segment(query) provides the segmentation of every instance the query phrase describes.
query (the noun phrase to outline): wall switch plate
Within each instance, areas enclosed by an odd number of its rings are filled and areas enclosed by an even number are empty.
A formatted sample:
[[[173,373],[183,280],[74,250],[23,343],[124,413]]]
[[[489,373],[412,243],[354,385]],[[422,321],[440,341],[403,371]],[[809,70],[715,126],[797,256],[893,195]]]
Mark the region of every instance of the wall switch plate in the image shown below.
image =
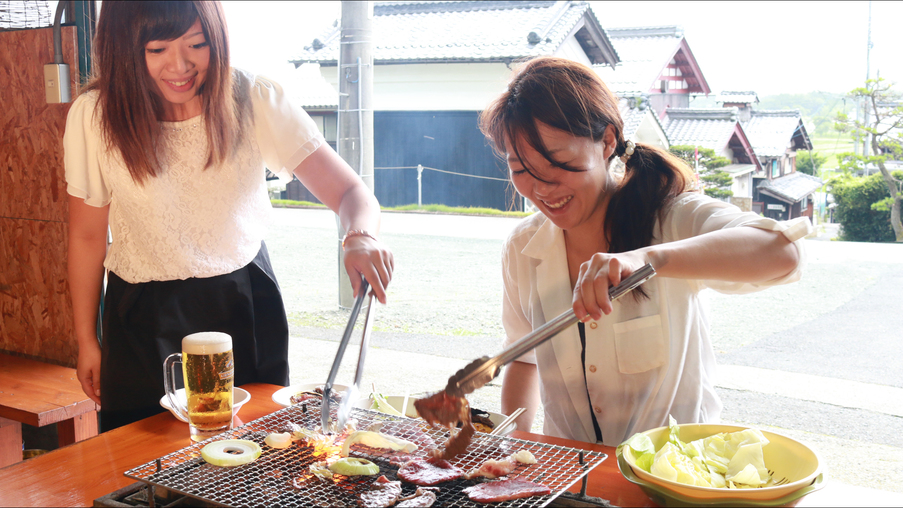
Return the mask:
[[[44,64],[44,80],[46,100],[47,104],[63,103],[67,103],[71,101],[70,80],[69,68],[68,64],[54,64]]]

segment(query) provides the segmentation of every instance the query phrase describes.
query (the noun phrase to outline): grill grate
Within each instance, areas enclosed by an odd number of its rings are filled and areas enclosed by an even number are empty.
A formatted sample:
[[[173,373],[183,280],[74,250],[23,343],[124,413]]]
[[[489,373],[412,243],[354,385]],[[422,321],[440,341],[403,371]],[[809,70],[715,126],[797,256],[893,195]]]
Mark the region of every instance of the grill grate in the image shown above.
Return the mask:
[[[290,422],[309,429],[317,428],[320,420],[319,401],[315,400],[285,408],[220,435],[192,445],[128,471],[125,476],[212,504],[227,506],[274,505],[289,507],[325,506],[354,506],[379,475],[351,477],[336,475],[329,481],[309,474],[310,464],[326,459],[320,451],[295,443],[289,448],[280,450],[267,447],[263,442],[268,433],[282,431]],[[466,472],[489,459],[500,459],[520,450],[530,451],[538,461],[535,465],[521,465],[506,478],[519,478],[543,483],[553,491],[551,495],[520,499],[493,505],[533,507],[546,506],[607,458],[605,454],[510,438],[477,433],[466,454],[453,459],[452,463]],[[450,434],[445,429],[430,429],[423,420],[402,418],[354,407],[351,415],[360,430],[382,422],[386,432],[422,444],[411,456],[427,457],[429,448],[422,443],[444,444]],[[200,451],[207,443],[221,439],[246,439],[260,443],[263,453],[254,463],[232,468],[212,466],[201,458]],[[469,500],[461,490],[481,480],[457,480],[439,484],[440,490],[435,506],[485,506]],[[398,466],[393,454],[354,445],[351,455],[368,458],[380,466],[380,473],[395,481]],[[402,481],[403,495],[412,494],[417,486]]]

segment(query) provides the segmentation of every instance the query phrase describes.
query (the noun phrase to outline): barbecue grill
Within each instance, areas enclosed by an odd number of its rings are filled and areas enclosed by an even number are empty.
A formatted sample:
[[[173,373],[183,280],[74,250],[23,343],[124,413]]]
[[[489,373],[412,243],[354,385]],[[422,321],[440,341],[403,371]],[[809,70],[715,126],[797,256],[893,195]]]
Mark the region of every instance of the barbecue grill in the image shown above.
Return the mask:
[[[379,475],[350,477],[336,475],[331,479],[324,479],[310,473],[309,466],[326,458],[333,450],[296,444],[286,449],[273,449],[263,444],[268,433],[282,431],[291,423],[310,429],[316,429],[321,422],[319,401],[309,401],[280,410],[220,435],[190,446],[127,471],[125,476],[210,505],[231,506],[270,505],[306,507],[311,506],[357,506],[362,493],[366,492]],[[477,433],[466,453],[450,461],[465,472],[490,459],[500,459],[520,450],[530,451],[538,461],[532,465],[521,464],[505,478],[518,478],[548,485],[551,495],[518,499],[492,506],[545,507],[582,479],[585,487],[586,475],[607,458],[607,454],[511,438]],[[206,444],[221,439],[246,439],[259,443],[264,451],[256,461],[240,467],[219,467],[208,464],[201,457],[200,451]],[[356,420],[358,430],[380,422],[393,422],[393,434],[399,435],[399,429],[410,434],[424,433],[439,445],[444,444],[450,435],[446,429],[431,429],[423,420],[398,417],[360,408],[352,408],[351,419]],[[461,490],[482,480],[461,480],[441,483],[436,506],[486,506],[470,500]],[[379,465],[381,474],[392,480],[397,480],[398,460],[391,452],[354,446],[350,455],[365,457]],[[417,486],[402,481],[403,495],[412,494]],[[428,457],[429,450],[419,447],[411,457]]]

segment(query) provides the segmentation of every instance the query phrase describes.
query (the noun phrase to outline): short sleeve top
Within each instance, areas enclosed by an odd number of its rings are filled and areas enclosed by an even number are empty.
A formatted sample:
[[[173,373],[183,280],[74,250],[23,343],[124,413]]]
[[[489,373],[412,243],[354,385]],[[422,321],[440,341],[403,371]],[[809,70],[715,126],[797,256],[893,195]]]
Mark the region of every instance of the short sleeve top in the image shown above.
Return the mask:
[[[179,122],[158,122],[163,132],[160,163],[162,172],[140,184],[132,179],[118,150],[108,149],[102,133],[96,91],[79,96],[69,111],[64,139],[64,162],[69,194],[94,207],[110,206],[109,218],[112,241],[104,263],[105,267],[130,283],[212,277],[231,272],[248,264],[259,251],[271,208],[268,197],[265,167],[284,181],[292,179],[292,170],[325,142],[313,120],[274,81],[235,69],[236,88],[245,92],[239,100],[250,101],[253,113],[244,126],[245,135],[231,158],[221,166],[206,168],[208,142],[203,115]]]
[[[652,244],[668,243],[727,228],[751,227],[780,233],[799,248],[800,262],[789,274],[760,284],[656,277],[643,284],[648,299],[623,298],[614,303],[612,313],[586,325],[585,351],[577,327],[571,327],[517,360],[537,365],[541,384],[545,434],[590,442],[597,440],[591,415],[595,414],[606,445],[615,446],[635,433],[667,424],[669,415],[684,423],[717,421],[722,407],[714,388],[716,363],[709,335],[707,313],[699,294],[705,287],[727,293],[745,293],[799,280],[805,263],[805,251],[802,240],[812,231],[807,217],[780,223],[700,194],[688,193],[675,198],[656,227]],[[564,232],[539,212],[517,225],[503,248],[503,323],[506,333],[505,348],[573,306]]]

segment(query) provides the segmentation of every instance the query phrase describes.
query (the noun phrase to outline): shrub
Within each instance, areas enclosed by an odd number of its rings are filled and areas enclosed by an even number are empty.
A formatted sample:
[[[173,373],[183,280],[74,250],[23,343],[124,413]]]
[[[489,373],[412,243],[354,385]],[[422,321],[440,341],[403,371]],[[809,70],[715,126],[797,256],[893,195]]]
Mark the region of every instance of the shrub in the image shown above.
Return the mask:
[[[882,206],[890,196],[885,183],[880,172],[866,177],[840,179],[833,182],[832,191],[836,205],[835,217],[841,224],[841,239],[847,241],[874,242],[895,242],[894,232],[890,224],[890,212],[887,206]],[[903,178],[903,172],[897,171],[893,173],[896,178]]]

